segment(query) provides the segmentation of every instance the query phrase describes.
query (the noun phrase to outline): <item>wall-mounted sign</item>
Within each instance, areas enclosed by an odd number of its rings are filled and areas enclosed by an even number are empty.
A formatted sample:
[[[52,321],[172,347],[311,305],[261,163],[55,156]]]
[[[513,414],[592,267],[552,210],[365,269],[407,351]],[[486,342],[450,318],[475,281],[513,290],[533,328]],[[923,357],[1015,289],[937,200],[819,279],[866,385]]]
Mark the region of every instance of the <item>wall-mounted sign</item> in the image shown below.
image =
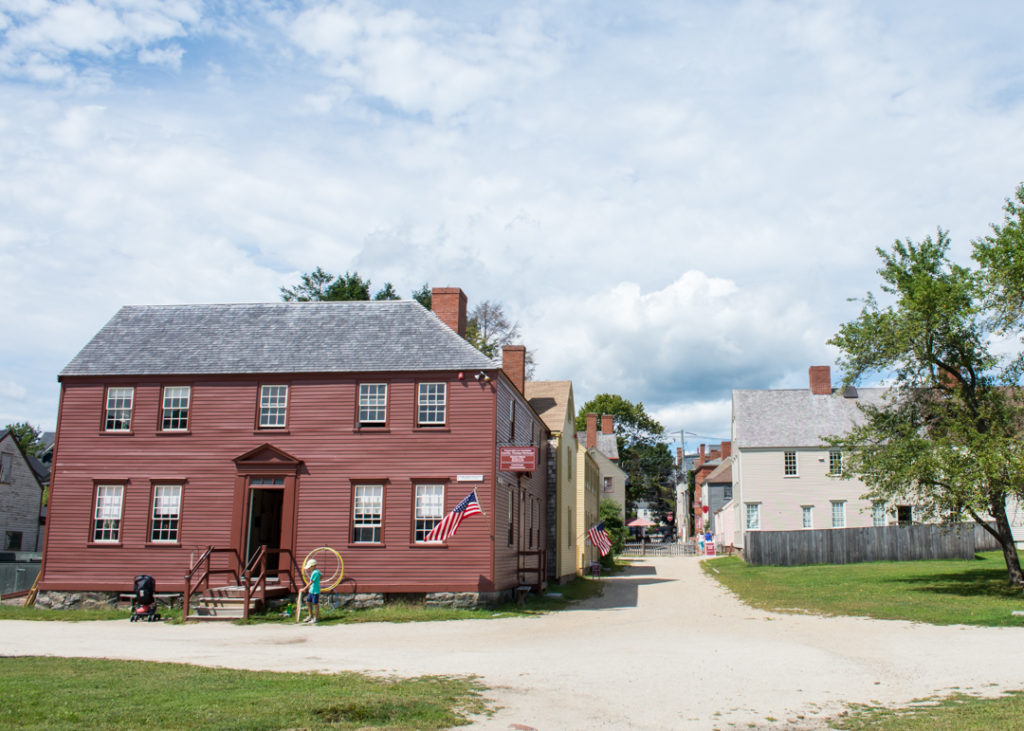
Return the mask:
[[[537,464],[537,448],[532,446],[500,446],[499,451],[499,471],[530,472],[535,471]]]
[[[456,476],[457,482],[483,482],[483,474],[460,474]]]

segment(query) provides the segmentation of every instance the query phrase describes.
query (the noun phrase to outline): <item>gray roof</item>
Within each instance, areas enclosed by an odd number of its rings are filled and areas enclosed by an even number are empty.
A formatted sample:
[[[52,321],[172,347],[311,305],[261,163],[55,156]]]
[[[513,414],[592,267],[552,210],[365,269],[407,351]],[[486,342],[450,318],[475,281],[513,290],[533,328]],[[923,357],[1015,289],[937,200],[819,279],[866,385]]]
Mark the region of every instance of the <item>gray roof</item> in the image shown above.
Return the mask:
[[[61,372],[60,376],[279,373],[309,373],[470,369],[493,370],[495,364],[414,300],[391,301],[143,306],[124,306]]]
[[[601,432],[597,433],[596,447],[599,451],[611,460],[618,460],[619,456],[616,437],[614,433],[608,434]],[[578,431],[577,436],[579,443],[586,445],[586,431]]]
[[[733,423],[733,445],[737,448],[819,447],[826,436],[844,433],[856,424],[862,423],[863,417],[858,408],[858,403],[879,403],[887,388],[858,388],[858,398],[847,398],[837,392],[830,395],[813,395],[809,389],[781,390],[733,390],[732,395]]]

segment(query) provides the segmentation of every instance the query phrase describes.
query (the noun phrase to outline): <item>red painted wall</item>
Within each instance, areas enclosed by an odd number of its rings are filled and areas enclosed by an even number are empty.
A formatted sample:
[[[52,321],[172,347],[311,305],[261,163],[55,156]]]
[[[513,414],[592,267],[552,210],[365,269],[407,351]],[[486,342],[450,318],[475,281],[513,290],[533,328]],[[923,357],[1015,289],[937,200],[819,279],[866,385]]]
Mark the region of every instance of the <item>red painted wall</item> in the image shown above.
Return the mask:
[[[490,384],[457,380],[454,373],[439,373],[306,376],[141,378],[68,378],[64,380],[49,506],[46,557],[40,590],[129,590],[135,574],[148,573],[156,577],[158,591],[180,591],[190,561],[209,545],[241,548],[244,492],[235,459],[266,443],[302,462],[294,483],[294,549],[300,560],[314,547],[328,545],[340,551],[345,560],[346,590],[374,592],[491,591],[515,586],[515,550],[507,541],[507,494],[501,486],[496,497],[497,442],[507,443],[507,407],[500,408],[498,392],[515,392],[498,372]],[[413,542],[414,485],[419,481],[445,484],[445,512],[475,488],[485,515],[467,518],[457,534],[441,547],[418,545]],[[361,482],[384,482],[383,542],[379,545],[351,544],[352,485]],[[179,543],[168,546],[148,543],[153,481],[184,482]],[[112,546],[91,543],[95,484],[108,481],[125,483],[120,543]],[[416,384],[421,381],[448,383],[448,424],[442,429],[416,429]],[[289,384],[288,428],[262,431],[255,427],[259,384]],[[388,382],[388,422],[385,429],[356,429],[358,383]],[[110,385],[135,386],[131,435],[102,432],[105,388]],[[159,432],[162,386],[192,386],[188,435]],[[518,395],[517,444],[546,439],[543,425]],[[543,504],[545,467],[528,478],[502,474],[502,480]],[[480,482],[456,482],[459,475],[483,475]],[[528,516],[514,516],[520,528]],[[537,525],[542,542],[547,531]],[[545,515],[538,505],[537,522]]]

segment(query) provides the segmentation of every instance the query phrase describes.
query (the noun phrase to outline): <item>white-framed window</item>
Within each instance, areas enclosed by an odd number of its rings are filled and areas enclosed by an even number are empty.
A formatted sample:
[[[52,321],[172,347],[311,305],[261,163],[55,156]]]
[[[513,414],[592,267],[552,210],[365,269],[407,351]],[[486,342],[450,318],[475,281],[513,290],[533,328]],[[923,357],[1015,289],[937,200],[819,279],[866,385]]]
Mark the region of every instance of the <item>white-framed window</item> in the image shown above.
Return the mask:
[[[784,451],[784,476],[797,476],[797,455],[795,451]]]
[[[509,439],[510,443],[515,443],[516,411],[516,403],[514,399],[510,402],[509,409]]]
[[[415,542],[424,542],[427,535],[442,519],[444,512],[444,484],[424,484],[415,486],[415,515],[414,538]]]
[[[153,486],[153,495],[150,540],[154,542],[178,542],[178,537],[182,489],[181,485],[162,485]]]
[[[0,454],[0,483],[8,484],[13,482],[13,455],[9,453]]]
[[[832,524],[832,528],[844,528],[846,525],[846,501],[831,501]]]
[[[360,424],[386,424],[387,412],[387,385],[382,383],[373,383],[371,384],[359,384],[359,409],[358,420]]]
[[[102,484],[97,486],[94,516],[93,541],[98,542],[118,542],[120,538],[120,524],[121,520],[124,486],[120,484]]]
[[[609,476],[605,476],[603,479],[603,487],[602,489],[604,493],[612,493],[614,489],[613,478]]]
[[[288,396],[288,385],[263,385],[260,390],[259,423],[259,428],[286,428],[286,419]]]
[[[746,528],[749,530],[756,530],[760,529],[760,503],[748,503],[745,505],[746,509]]]
[[[188,422],[190,403],[190,386],[185,386],[164,387],[163,393],[161,429],[165,431],[186,431],[188,427]]]
[[[882,527],[886,526],[885,504],[881,501],[875,501],[872,505],[872,512],[873,526],[878,527]]]
[[[354,495],[353,528],[353,543],[381,543],[382,519],[383,485],[356,485]]]
[[[417,423],[421,426],[443,426],[446,422],[446,383],[419,383],[418,388],[418,414]]]
[[[829,450],[829,475],[842,475],[842,454],[840,450]]]
[[[110,432],[126,432],[131,430],[131,419],[134,391],[134,387],[109,387],[107,391],[104,426],[104,430]]]
[[[805,529],[813,529],[813,506],[802,506],[802,527]]]

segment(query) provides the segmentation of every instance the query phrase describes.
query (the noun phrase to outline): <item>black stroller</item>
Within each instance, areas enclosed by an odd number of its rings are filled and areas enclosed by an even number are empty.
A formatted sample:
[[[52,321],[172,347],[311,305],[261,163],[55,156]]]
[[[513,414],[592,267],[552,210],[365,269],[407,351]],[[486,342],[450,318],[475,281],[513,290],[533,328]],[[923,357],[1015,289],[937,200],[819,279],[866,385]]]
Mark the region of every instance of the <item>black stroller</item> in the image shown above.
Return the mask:
[[[156,621],[161,619],[160,615],[156,612],[157,604],[154,594],[155,590],[155,579],[148,575],[140,575],[135,577],[130,621]]]

